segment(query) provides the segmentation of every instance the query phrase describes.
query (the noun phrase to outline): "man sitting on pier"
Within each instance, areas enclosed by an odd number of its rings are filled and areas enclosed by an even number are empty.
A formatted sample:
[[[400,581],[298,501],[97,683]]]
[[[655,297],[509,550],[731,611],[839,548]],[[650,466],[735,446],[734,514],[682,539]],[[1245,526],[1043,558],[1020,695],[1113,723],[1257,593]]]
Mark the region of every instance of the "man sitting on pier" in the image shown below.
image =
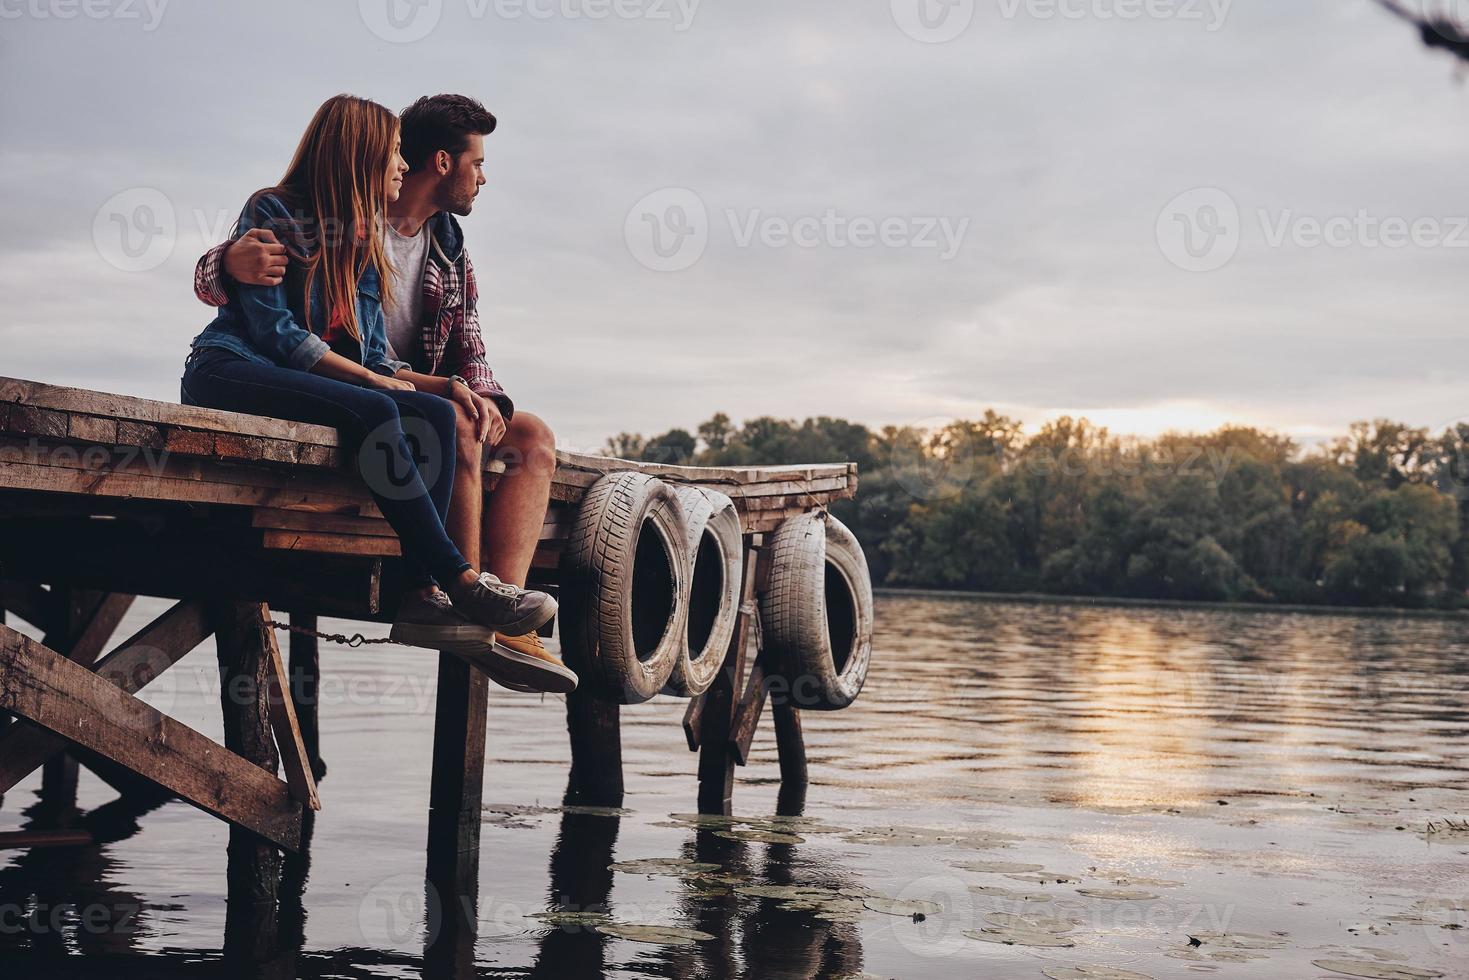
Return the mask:
[[[397,200],[389,205],[384,247],[394,268],[391,291],[396,301],[385,313],[390,356],[413,366],[395,375],[423,390],[450,397],[452,385],[467,386],[479,411],[473,415],[459,400],[458,449],[453,493],[446,531],[469,563],[517,586],[524,586],[545,517],[555,465],[555,437],[546,423],[533,414],[517,410],[488,367],[478,318],[476,281],[455,215],[468,215],[483,183],[484,137],[495,130],[496,118],[475,100],[459,94],[423,96],[400,114],[402,155],[410,167]],[[253,229],[235,241],[221,243],[201,256],[195,271],[196,294],[207,305],[224,306],[233,282],[275,286],[288,268],[285,249],[269,230]],[[522,637],[497,637],[496,646],[516,657],[555,661],[534,632]],[[481,483],[487,442],[507,467],[487,500]],[[518,691],[529,689],[497,678],[502,685]]]

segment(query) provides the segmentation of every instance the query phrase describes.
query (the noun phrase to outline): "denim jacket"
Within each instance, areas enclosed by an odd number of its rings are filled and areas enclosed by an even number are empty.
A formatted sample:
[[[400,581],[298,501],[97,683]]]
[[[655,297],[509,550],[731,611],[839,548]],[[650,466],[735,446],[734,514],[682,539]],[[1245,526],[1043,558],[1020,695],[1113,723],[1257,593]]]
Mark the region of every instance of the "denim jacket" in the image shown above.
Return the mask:
[[[330,344],[322,337],[328,322],[318,282],[313,290],[310,320],[306,319],[305,267],[295,256],[311,254],[315,247],[314,231],[275,194],[260,191],[249,200],[239,219],[234,238],[253,228],[268,228],[292,255],[283,282],[275,287],[232,283],[227,303],[220,308],[217,316],[191,343],[191,348],[222,347],[252,362],[309,370],[331,349],[380,374],[392,375],[410,365],[388,357],[379,272],[369,265],[358,282],[356,308],[361,343],[344,336]]]

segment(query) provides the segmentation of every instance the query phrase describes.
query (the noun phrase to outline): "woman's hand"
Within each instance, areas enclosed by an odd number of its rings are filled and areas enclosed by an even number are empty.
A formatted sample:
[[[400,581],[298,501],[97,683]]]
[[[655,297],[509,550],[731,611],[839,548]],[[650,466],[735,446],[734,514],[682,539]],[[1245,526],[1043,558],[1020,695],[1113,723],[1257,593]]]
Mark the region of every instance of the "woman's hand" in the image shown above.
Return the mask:
[[[381,390],[411,391],[416,390],[414,385],[410,382],[374,372],[370,372],[362,384],[366,387]]]

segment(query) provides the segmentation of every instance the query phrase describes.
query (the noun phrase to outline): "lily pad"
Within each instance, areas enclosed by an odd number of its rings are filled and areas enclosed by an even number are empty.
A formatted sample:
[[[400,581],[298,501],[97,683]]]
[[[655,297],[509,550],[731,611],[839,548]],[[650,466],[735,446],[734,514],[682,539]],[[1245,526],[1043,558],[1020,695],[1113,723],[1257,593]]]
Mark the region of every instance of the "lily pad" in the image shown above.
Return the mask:
[[[652,875],[682,875],[699,874],[719,871],[721,866],[717,864],[696,862],[683,858],[645,858],[614,863],[608,866],[609,870],[628,873],[638,873]]]
[[[666,945],[684,946],[715,939],[713,935],[696,930],[670,926],[631,924],[616,922],[596,924],[596,932],[630,941]]]
[[[1017,862],[997,861],[974,861],[970,862],[956,862],[954,866],[960,869],[981,873],[1015,874],[1044,871],[1044,865]]]
[[[570,925],[578,925],[593,926],[611,922],[611,915],[605,912],[562,910],[553,909],[535,913],[530,913],[528,917],[540,919],[550,924],[559,926]]]
[[[1431,980],[1444,976],[1442,972],[1436,970],[1364,960],[1347,960],[1324,959],[1311,961],[1313,966],[1339,974],[1373,980]]]
[[[1192,936],[1206,944],[1227,948],[1253,950],[1283,948],[1287,945],[1284,938],[1278,936],[1240,932],[1223,933],[1209,932],[1200,932]]]
[[[800,844],[805,842],[803,838],[798,835],[759,830],[732,829],[715,831],[715,836],[733,840],[777,844]]]
[[[569,814],[579,815],[609,817],[618,817],[631,815],[633,811],[624,808],[575,805],[565,805],[560,808],[561,812]]]
[[[1050,967],[1043,970],[1043,975],[1054,980],[1154,980],[1152,978],[1140,973],[1104,966],[1080,966],[1078,967]]]
[[[968,930],[964,932],[964,936],[979,941],[1014,946],[1021,946],[1043,948],[1065,948],[1075,946],[1074,941],[1065,936],[1046,932],[1005,929],[986,929],[978,931]]]
[[[1144,901],[1158,899],[1158,894],[1137,889],[1117,888],[1078,888],[1077,893],[1084,896],[1093,898],[1117,901]]]
[[[1013,901],[1035,903],[1054,901],[1052,895],[1045,893],[1033,893],[1021,892],[998,886],[968,886],[971,892],[982,896],[1006,899]]]

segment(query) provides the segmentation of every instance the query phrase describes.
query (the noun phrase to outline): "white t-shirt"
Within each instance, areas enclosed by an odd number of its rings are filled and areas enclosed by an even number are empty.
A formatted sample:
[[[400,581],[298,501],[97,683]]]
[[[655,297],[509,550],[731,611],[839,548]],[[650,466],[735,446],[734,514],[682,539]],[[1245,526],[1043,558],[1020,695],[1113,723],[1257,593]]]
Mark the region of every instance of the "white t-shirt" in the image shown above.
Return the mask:
[[[384,246],[387,257],[394,270],[390,280],[394,303],[384,311],[389,356],[402,361],[414,361],[420,349],[420,318],[422,311],[422,286],[424,270],[428,254],[429,236],[426,223],[414,237],[405,237],[389,225],[386,229]]]

